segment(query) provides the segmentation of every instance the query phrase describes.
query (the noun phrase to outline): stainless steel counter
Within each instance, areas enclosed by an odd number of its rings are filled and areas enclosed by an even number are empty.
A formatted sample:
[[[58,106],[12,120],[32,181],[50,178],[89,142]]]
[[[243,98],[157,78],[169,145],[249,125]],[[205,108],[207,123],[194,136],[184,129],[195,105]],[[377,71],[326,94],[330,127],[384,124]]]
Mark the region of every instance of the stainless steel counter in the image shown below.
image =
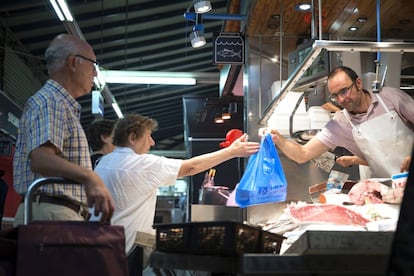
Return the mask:
[[[330,276],[339,275],[384,276],[386,271],[388,260],[388,254],[377,254],[373,252],[370,254],[346,254],[327,252],[316,255],[284,255],[262,254],[246,254],[236,257],[225,257],[202,255],[179,254],[156,252],[151,255],[151,266],[155,268],[169,268],[186,270],[205,271],[215,273],[228,273],[232,275],[299,275],[308,276],[325,275]]]
[[[229,273],[233,275],[327,275],[331,276],[338,275],[385,275],[388,263],[390,249],[393,238],[393,232],[376,232],[328,231],[312,231],[304,233],[292,247],[291,253],[282,255],[268,254],[246,254],[238,256],[210,256],[202,255],[154,252],[151,257],[151,265],[156,268],[168,268],[204,271],[219,273]]]

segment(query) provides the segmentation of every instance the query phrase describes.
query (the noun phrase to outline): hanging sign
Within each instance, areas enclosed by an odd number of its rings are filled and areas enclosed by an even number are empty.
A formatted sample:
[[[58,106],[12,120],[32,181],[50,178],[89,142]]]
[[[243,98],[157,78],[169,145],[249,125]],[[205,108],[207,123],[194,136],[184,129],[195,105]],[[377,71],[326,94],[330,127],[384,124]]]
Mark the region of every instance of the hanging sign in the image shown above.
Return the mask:
[[[214,63],[219,64],[244,64],[245,48],[245,44],[244,37],[237,33],[220,33],[214,40]]]

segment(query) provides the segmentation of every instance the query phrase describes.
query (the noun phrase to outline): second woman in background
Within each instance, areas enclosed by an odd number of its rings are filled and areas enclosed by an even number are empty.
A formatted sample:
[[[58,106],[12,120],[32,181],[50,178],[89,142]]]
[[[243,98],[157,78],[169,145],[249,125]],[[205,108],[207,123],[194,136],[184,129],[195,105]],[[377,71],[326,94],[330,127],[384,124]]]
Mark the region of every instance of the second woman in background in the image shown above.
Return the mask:
[[[104,155],[109,153],[113,151],[115,147],[112,142],[113,138],[113,132],[114,126],[116,121],[107,119],[96,119],[88,126],[87,131],[87,137],[89,145],[92,151],[91,154],[91,159],[93,170]]]

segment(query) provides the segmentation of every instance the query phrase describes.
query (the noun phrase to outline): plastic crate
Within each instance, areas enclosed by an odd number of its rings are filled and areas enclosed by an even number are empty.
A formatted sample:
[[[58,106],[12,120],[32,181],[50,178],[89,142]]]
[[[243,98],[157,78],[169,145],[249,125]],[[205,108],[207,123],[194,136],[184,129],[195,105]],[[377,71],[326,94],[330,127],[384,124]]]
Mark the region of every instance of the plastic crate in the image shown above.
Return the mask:
[[[262,230],[258,228],[240,223],[236,222],[198,222],[196,223],[192,223],[191,232],[191,250],[193,254],[216,255],[234,255],[246,253],[256,253],[260,252],[260,234]]]
[[[282,236],[277,234],[266,231],[262,231],[261,234],[261,253],[265,253],[278,254],[280,253],[281,246],[285,237]]]
[[[261,230],[260,228],[236,222],[229,221],[221,222],[210,221],[208,222],[199,222],[172,224],[158,224],[153,226],[156,228],[156,249],[164,252],[187,253],[202,255],[239,255],[245,253],[268,253],[279,254],[284,237],[276,234]]]
[[[153,226],[156,228],[156,246],[157,250],[167,252],[176,252],[180,253],[180,252],[184,253],[189,251],[190,247],[190,238],[191,224],[185,223],[178,224],[158,224]]]

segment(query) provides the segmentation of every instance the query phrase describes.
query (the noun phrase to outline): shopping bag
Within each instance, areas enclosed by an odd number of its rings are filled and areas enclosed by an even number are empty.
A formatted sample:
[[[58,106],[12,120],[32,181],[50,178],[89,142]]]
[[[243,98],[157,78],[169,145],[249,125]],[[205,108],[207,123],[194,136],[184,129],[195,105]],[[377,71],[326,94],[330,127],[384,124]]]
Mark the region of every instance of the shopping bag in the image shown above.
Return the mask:
[[[32,221],[32,204],[36,191],[43,185],[54,183],[66,184],[75,182],[68,179],[57,177],[48,177],[35,180],[29,187],[25,196],[24,207],[24,224],[17,227],[16,276],[89,276],[93,275],[106,276],[128,276],[128,270],[127,255],[125,249],[125,238],[124,227],[120,225],[111,225],[93,221]]]
[[[262,138],[260,148],[258,152],[250,157],[246,168],[236,190],[236,203],[241,207],[246,207],[259,204],[285,201],[287,193],[287,183],[284,171],[280,161],[278,153],[269,134],[268,134]]]
[[[106,276],[128,276],[128,271],[127,258],[125,250],[125,243],[124,228],[121,226],[103,224],[99,222],[75,221],[34,221],[33,223],[18,226],[17,258],[16,273],[17,276],[89,276],[93,275]]]
[[[17,228],[8,228],[0,231],[0,276],[16,276],[15,271],[17,255]]]

